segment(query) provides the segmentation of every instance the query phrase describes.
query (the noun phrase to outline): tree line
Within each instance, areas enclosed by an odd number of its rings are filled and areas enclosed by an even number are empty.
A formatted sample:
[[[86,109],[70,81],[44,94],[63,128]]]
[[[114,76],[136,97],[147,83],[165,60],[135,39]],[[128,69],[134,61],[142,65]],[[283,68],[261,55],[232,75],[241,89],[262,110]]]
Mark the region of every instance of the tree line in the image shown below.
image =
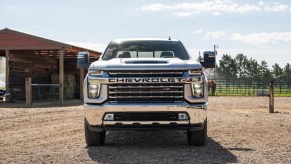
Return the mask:
[[[289,82],[290,84],[291,78],[291,67],[290,63],[287,63],[284,67],[280,67],[278,63],[276,63],[270,67],[269,67],[267,63],[264,59],[260,62],[259,63],[256,59],[250,58],[242,54],[237,54],[234,58],[231,56],[227,54],[223,54],[222,58],[219,60],[217,64],[216,69],[208,70],[210,77],[214,77],[216,79],[247,79],[259,81],[264,80],[278,80],[284,82]],[[198,61],[201,61],[201,56],[199,56]]]

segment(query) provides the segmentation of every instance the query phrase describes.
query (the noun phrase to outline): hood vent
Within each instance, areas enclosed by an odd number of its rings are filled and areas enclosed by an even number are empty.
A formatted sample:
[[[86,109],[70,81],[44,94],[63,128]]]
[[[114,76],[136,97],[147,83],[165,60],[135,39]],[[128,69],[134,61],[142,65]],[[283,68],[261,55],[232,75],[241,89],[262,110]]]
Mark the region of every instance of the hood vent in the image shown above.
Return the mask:
[[[139,60],[133,61],[135,60],[131,61],[125,61],[125,64],[167,64],[168,62],[169,61],[154,60]]]

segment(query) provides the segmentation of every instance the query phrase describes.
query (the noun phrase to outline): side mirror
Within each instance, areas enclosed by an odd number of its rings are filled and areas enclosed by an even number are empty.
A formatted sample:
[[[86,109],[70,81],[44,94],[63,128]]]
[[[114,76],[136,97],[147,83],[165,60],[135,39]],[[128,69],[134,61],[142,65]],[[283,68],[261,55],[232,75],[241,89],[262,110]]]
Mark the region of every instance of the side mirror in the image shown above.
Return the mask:
[[[202,67],[207,68],[215,68],[216,62],[216,55],[215,51],[206,51],[203,53],[204,57],[204,62],[200,62],[202,66]]]
[[[90,64],[91,64],[90,61],[89,52],[79,52],[77,58],[77,67],[78,69],[83,68],[89,68]]]

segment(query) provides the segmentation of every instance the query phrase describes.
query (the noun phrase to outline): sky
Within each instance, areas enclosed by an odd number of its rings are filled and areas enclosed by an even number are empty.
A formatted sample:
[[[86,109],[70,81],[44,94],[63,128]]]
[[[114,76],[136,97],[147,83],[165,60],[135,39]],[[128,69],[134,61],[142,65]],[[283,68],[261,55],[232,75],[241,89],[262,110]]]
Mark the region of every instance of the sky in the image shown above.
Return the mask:
[[[218,60],[224,54],[228,54],[234,57],[241,52],[248,57],[260,61],[265,59],[270,67],[276,63],[283,67],[288,63],[291,63],[291,0],[285,0],[272,1],[268,0],[246,0],[242,1],[234,0],[104,0],[51,0],[47,1],[31,0],[0,0],[0,29],[7,27],[11,29],[63,42],[103,52],[110,41],[117,38],[168,38],[168,36],[181,40],[195,60],[200,52],[212,50],[214,45],[218,45]]]

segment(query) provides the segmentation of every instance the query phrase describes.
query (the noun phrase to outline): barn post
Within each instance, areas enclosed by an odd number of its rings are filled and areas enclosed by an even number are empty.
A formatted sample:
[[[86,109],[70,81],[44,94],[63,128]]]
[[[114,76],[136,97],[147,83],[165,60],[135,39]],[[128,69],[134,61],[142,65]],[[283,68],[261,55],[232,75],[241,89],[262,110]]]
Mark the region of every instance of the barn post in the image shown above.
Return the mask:
[[[5,78],[5,89],[8,93],[9,91],[9,50],[5,50],[5,55],[6,63]]]
[[[60,83],[59,90],[59,98],[60,104],[63,104],[63,99],[64,95],[63,97],[64,90],[63,87],[64,89],[63,83],[64,85],[64,51],[65,50],[61,49],[59,51],[59,85]]]
[[[269,113],[274,113],[274,80],[270,81],[269,98]]]
[[[84,101],[83,100],[84,97],[83,96],[83,84],[84,80],[83,82],[84,78],[84,68],[81,68],[80,71],[80,100]]]
[[[25,89],[26,93],[25,91],[26,97],[26,105],[27,107],[31,107],[32,105],[32,91],[31,82],[31,78],[25,78]]]

